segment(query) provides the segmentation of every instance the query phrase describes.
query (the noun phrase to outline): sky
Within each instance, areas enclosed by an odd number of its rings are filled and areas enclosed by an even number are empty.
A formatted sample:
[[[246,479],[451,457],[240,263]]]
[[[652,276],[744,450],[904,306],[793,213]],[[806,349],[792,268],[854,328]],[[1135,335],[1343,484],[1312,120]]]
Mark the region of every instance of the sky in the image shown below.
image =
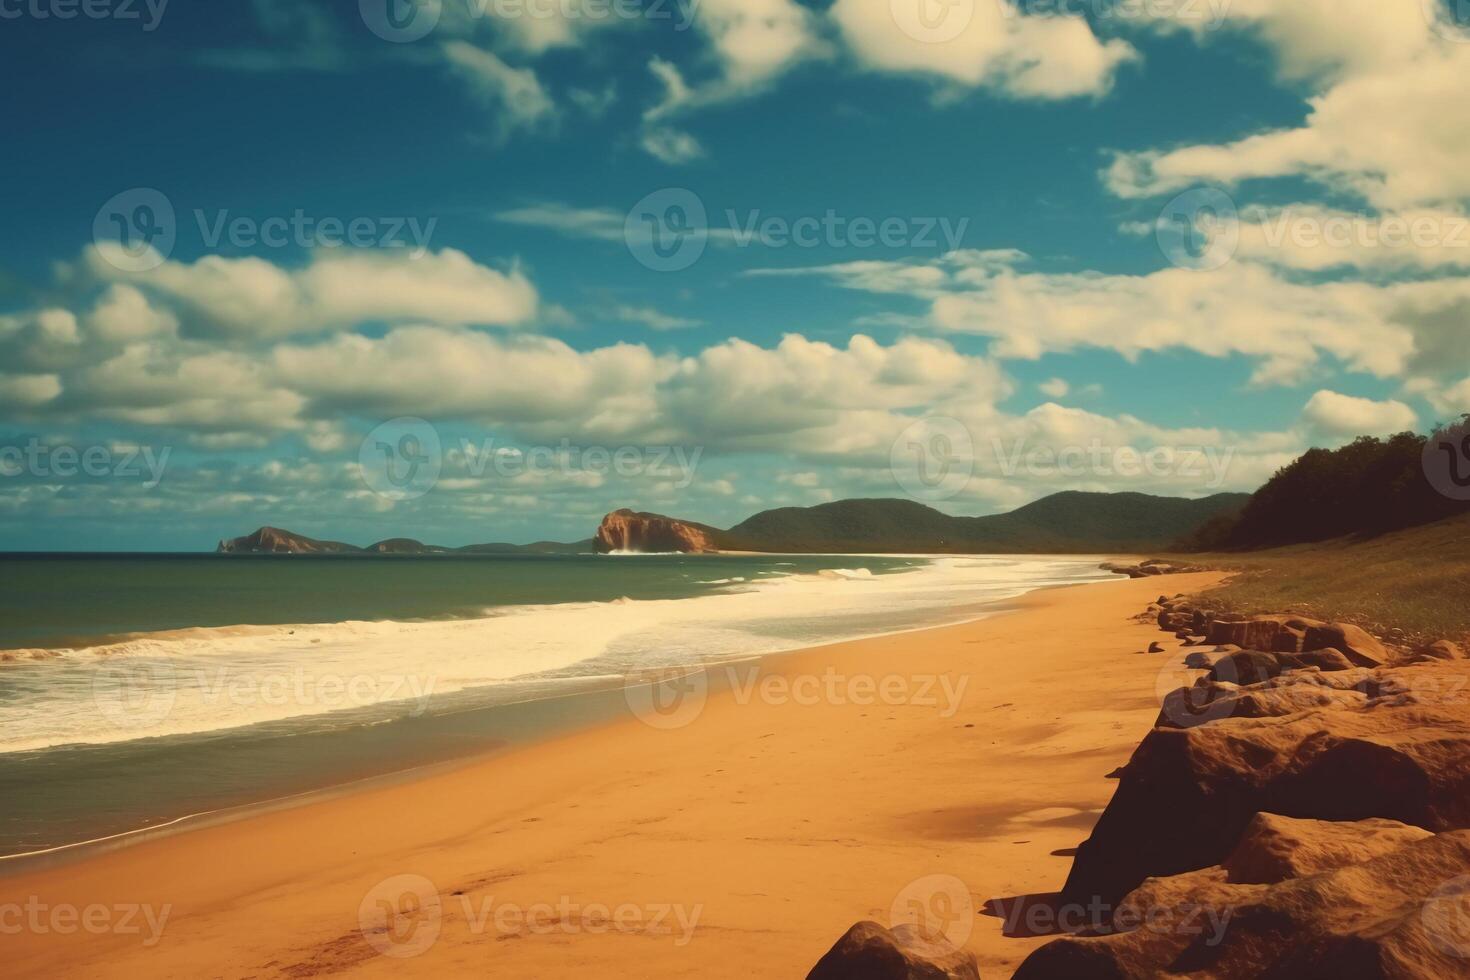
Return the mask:
[[[728,527],[758,510],[856,497],[908,497],[956,514],[1000,513],[1062,489],[1190,495],[1253,490],[1306,448],[1435,425],[1470,410],[1470,101],[1470,3],[1448,0],[356,0],[0,0],[0,101],[6,138],[0,206],[0,550],[200,550],[264,524],[362,544],[402,535],[442,544],[587,538],[604,512],[628,505]]]

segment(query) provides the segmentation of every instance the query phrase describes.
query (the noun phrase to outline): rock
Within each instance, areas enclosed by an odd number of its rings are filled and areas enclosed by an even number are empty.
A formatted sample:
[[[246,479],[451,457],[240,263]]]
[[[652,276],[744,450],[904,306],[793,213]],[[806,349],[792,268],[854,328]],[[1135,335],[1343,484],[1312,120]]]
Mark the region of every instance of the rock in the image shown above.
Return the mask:
[[[1340,849],[1328,846],[1310,866],[1322,866],[1317,872],[1268,884],[1235,883],[1222,866],[1148,882],[1127,897],[1114,919],[1128,931],[1094,938],[1066,937],[1033,951],[1014,976],[1018,980],[1140,980],[1183,975],[1219,979],[1267,977],[1276,980],[1376,980],[1380,978],[1445,978],[1470,976],[1470,916],[1466,915],[1465,871],[1470,865],[1470,832],[1460,831],[1408,841],[1379,825],[1365,829],[1339,825],[1311,828],[1309,837],[1344,836]],[[1337,863],[1358,853],[1372,857]]]
[[[864,921],[853,926],[816,965],[807,976],[807,980],[979,980],[979,972],[973,954],[954,948],[941,940],[936,942],[925,939],[913,925],[905,924],[890,930],[874,922]]]
[[[720,532],[711,527],[654,514],[638,513],[625,509],[608,514],[603,520],[594,540],[594,549],[600,553],[619,552],[665,553],[672,552],[700,553],[718,551],[717,537]]]
[[[1153,654],[1164,652],[1164,647],[1159,642],[1152,642],[1149,646],[1147,652]]]
[[[1467,682],[1464,664],[1429,664],[1382,671],[1290,672],[1266,685],[1247,687],[1208,681],[1169,694],[1157,728],[1142,741],[1090,838],[1080,846],[1062,895],[1070,902],[1114,904],[1147,877],[1178,874],[1221,863],[1256,812],[1267,811],[1293,817],[1329,820],[1393,819],[1435,832],[1470,827],[1470,699],[1458,695]],[[1193,717],[1177,702],[1181,694],[1195,710]]]
[[[1272,884],[1366,862],[1409,843],[1433,836],[1429,831],[1390,820],[1376,819],[1348,822],[1336,822],[1296,819],[1269,813],[1257,813],[1223,866],[1231,883],[1252,884]]]
[[[1193,620],[1189,614],[1166,609],[1160,612],[1157,618],[1159,627],[1167,632],[1176,633],[1184,630],[1192,626]]]
[[[1208,642],[1218,645],[1234,645],[1245,649],[1280,652],[1298,652],[1303,650],[1308,632],[1316,621],[1295,617],[1260,616],[1249,619],[1224,620],[1212,619],[1202,630],[1206,635]]]
[[[1357,666],[1376,667],[1384,665],[1389,659],[1388,653],[1380,643],[1364,630],[1351,624],[1335,623],[1311,627],[1306,631],[1303,649],[1310,651],[1332,648],[1342,652]]]
[[[1330,649],[1297,654],[1256,651],[1242,651],[1225,655],[1213,661],[1208,667],[1210,680],[1222,680],[1241,685],[1251,685],[1272,679],[1287,671],[1313,668],[1326,671],[1350,670],[1353,665],[1340,651]]]
[[[1466,654],[1458,644],[1447,640],[1440,640],[1429,645],[1416,652],[1422,659],[1442,660],[1466,660]]]

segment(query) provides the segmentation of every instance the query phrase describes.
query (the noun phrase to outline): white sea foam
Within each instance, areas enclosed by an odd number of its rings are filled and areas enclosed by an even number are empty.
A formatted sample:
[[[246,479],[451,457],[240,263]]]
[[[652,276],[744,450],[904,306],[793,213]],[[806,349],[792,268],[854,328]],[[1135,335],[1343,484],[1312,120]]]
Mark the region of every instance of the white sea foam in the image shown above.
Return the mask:
[[[553,690],[559,682],[584,687],[590,677],[616,677],[641,669],[772,653],[822,643],[973,618],[979,605],[1050,585],[1106,577],[1091,559],[945,558],[900,574],[874,575],[863,566],[730,582],[720,592],[693,598],[503,607],[482,618],[431,622],[347,622],[334,624],[185,630],[137,637],[105,647],[65,652],[54,660],[5,664],[3,677],[12,696],[0,700],[0,753],[207,732],[344,711],[378,710],[383,716],[428,710],[442,697],[475,691],[488,703]]]

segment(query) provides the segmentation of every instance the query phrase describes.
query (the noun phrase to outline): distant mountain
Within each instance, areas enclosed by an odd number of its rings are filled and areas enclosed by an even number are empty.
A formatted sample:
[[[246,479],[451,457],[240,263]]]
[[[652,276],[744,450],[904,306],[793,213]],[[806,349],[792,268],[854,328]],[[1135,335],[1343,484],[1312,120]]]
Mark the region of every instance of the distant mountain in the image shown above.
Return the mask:
[[[624,510],[607,515],[596,539],[598,550],[683,551],[738,550],[767,552],[982,553],[1042,553],[1139,551],[1155,550],[1194,532],[1211,519],[1237,511],[1251,498],[1245,494],[1222,494],[1196,500],[1129,493],[1114,494],[1067,492],[1053,495],[1006,514],[981,517],[954,517],[913,501],[896,499],[855,499],[804,508],[785,508],[761,512],[726,531],[662,516]]]
[[[494,543],[452,548],[425,544],[414,539],[402,538],[387,539],[364,548],[341,542],[318,540],[274,527],[262,527],[250,535],[220,541],[216,551],[221,554],[244,555],[281,554],[298,555],[353,555],[365,557],[419,555],[506,555],[529,554],[578,554],[593,551],[592,539],[572,543],[542,542],[525,545]]]

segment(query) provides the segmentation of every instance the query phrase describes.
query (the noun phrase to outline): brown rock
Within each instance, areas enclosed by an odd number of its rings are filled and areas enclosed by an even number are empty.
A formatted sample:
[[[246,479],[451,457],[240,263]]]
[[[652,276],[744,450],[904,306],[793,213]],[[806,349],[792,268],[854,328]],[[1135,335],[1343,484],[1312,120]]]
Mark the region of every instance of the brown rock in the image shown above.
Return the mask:
[[[1463,660],[1467,658],[1463,649],[1456,643],[1446,640],[1439,640],[1417,651],[1422,659],[1443,660]]]
[[[1366,980],[1382,978],[1441,978],[1470,976],[1470,916],[1466,916],[1466,869],[1470,867],[1470,832],[1458,831],[1406,842],[1380,826],[1365,831],[1341,825],[1314,828],[1309,835],[1320,839],[1339,833],[1349,842],[1319,860],[1326,870],[1272,884],[1235,884],[1221,866],[1148,882],[1127,897],[1114,919],[1128,931],[1097,938],[1067,937],[1042,946],[1024,961],[1015,980],[1147,980],[1167,976],[1195,976],[1227,980],[1265,977],[1274,980]],[[1373,855],[1342,866],[1336,862],[1359,853]]]
[[[1464,664],[1441,664],[1381,671],[1291,672],[1267,685],[1244,687],[1209,681],[1181,690],[1196,698],[1198,724],[1167,699],[1160,726],[1146,737],[1133,756],[1113,798],[1089,838],[1079,848],[1063,894],[1068,901],[1115,903],[1147,877],[1178,874],[1220,863],[1256,812],[1267,811],[1294,817],[1330,820],[1394,819],[1436,832],[1470,827],[1470,699],[1455,695],[1466,683]],[[1281,713],[1279,700],[1301,701],[1303,695],[1329,704]]]
[[[1336,822],[1296,819],[1269,813],[1257,813],[1248,826],[1242,838],[1223,865],[1232,884],[1271,884],[1365,862],[1410,843],[1433,836],[1429,831],[1390,820],[1376,819],[1348,822]]]
[[[853,926],[816,965],[807,976],[807,980],[979,980],[979,972],[973,955],[943,942],[926,940],[913,925],[905,924],[890,930],[874,922],[864,921]]]
[[[1155,653],[1160,653],[1164,652],[1164,647],[1159,642],[1152,642],[1149,646],[1147,652],[1152,654]]]
[[[1333,648],[1345,654],[1355,665],[1365,667],[1378,667],[1388,662],[1389,655],[1382,645],[1364,630],[1351,624],[1335,623],[1310,627],[1306,632],[1303,649],[1309,651]]]
[[[599,528],[594,543],[595,550],[601,553],[620,551],[650,553],[684,552],[693,553],[711,552],[719,550],[716,540],[717,530],[707,526],[654,514],[638,513],[626,509],[607,514]]]

